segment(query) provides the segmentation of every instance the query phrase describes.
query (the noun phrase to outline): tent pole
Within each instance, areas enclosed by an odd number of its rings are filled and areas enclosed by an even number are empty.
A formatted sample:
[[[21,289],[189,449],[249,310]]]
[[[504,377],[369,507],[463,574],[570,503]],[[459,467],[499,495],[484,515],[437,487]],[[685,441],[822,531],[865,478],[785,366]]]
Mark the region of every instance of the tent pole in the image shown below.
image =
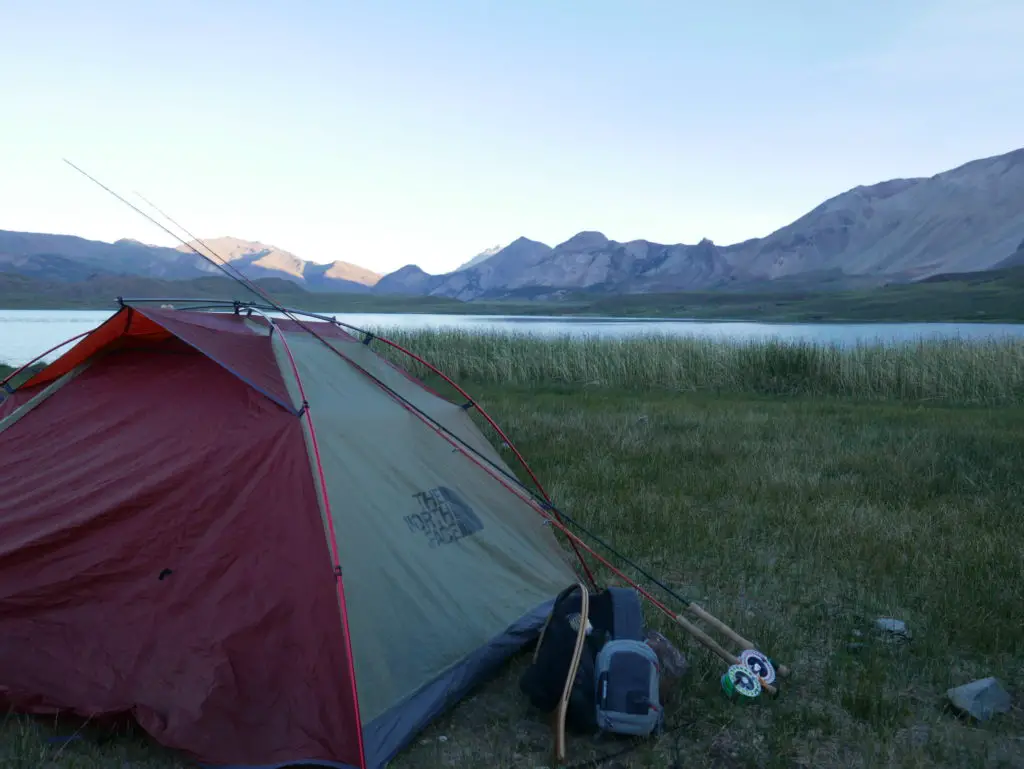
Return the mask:
[[[51,353],[72,342],[80,339],[92,333],[95,329],[91,329],[87,331],[72,337],[60,343],[40,354],[27,363],[17,368],[0,382],[0,387],[4,387],[18,375],[43,358]]]
[[[356,717],[356,727],[361,767],[366,768],[365,750],[363,740],[363,728],[356,679],[356,668],[354,662],[339,552],[331,507],[326,485],[326,480],[310,407],[297,365],[284,334],[273,319],[257,310],[277,333],[290,364],[298,389],[302,404],[302,413],[306,421],[318,477],[330,541],[331,552],[336,578],[336,584],[340,613],[345,636],[345,650],[350,672],[354,712]]]

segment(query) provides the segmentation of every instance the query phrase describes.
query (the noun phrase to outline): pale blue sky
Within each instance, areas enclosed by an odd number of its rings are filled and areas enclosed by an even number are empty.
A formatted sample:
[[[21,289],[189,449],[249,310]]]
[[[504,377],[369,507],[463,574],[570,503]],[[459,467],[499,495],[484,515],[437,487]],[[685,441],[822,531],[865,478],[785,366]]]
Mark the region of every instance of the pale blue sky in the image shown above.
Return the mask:
[[[413,262],[434,273],[451,269],[479,251],[522,235],[555,244],[586,228],[619,240],[641,238],[673,243],[709,238],[724,244],[766,234],[848,187],[898,176],[929,175],[972,159],[1024,147],[1024,0],[729,1],[570,0],[405,0],[246,2],[232,0],[0,2],[0,228],[65,233],[106,240],[128,237],[172,246],[173,240],[61,163],[66,156],[123,193],[140,192],[202,237],[229,235],[269,242],[318,262],[339,258],[385,272]]]

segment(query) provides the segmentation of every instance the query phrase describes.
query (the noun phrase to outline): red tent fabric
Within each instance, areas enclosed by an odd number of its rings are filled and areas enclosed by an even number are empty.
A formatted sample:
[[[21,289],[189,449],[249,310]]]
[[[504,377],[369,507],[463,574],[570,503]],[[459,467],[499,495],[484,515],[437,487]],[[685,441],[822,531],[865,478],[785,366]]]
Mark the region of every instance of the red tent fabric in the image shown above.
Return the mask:
[[[241,316],[178,312],[147,307],[143,308],[126,307],[25,384],[30,388],[51,382],[101,352],[147,346],[173,337],[183,341],[233,373],[255,389],[288,408],[288,395],[271,346],[264,335],[256,333]]]
[[[20,388],[0,401],[0,420],[12,413],[26,403],[40,391],[45,388],[42,386],[39,386],[30,388],[26,387]],[[0,398],[4,395],[0,390]]]
[[[158,740],[209,764],[265,764],[302,757],[361,765],[343,631],[331,571],[300,421],[201,354],[171,339],[154,349],[125,351],[113,359],[100,359],[44,407],[0,434],[0,477],[4,482],[0,534],[0,705],[31,711],[72,709],[83,716],[129,712]],[[32,434],[52,436],[52,440],[32,440]]]

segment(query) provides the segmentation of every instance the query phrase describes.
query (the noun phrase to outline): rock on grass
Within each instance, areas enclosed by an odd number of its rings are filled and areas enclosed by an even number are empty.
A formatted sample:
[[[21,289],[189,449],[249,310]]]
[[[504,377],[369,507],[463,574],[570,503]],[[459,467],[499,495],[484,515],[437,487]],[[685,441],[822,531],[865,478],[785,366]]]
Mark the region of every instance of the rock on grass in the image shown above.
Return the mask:
[[[961,686],[949,689],[947,695],[954,706],[959,710],[979,720],[989,720],[994,714],[1009,712],[1011,705],[1011,698],[995,677],[983,678]]]

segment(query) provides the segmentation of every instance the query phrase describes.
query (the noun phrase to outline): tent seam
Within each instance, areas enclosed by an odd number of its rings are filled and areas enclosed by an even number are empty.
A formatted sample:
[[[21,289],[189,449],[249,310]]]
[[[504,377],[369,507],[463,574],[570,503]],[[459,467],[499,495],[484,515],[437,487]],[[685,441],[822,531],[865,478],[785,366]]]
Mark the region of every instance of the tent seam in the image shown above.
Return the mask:
[[[229,366],[202,348],[176,334],[145,313],[141,312],[144,317],[162,328],[170,334],[223,368],[258,393],[262,395],[293,415],[301,416],[301,413],[278,398],[261,388]],[[136,310],[128,304],[129,311]]]
[[[301,413],[305,418],[310,436],[326,519],[337,590],[339,608],[344,632],[345,650],[349,666],[354,709],[356,717],[356,727],[361,769],[366,769],[366,762],[363,729],[356,679],[356,674],[345,598],[342,572],[336,534],[331,507],[316,434],[304,388],[296,362],[284,334],[270,317],[264,316],[273,329],[277,330],[284,350],[290,363],[302,403]]]
[[[0,419],[0,434],[12,427],[22,419],[27,416],[58,392],[68,383],[77,377],[93,364],[88,360],[79,364],[74,368],[49,383],[41,390],[24,403],[14,409],[10,414]]]

